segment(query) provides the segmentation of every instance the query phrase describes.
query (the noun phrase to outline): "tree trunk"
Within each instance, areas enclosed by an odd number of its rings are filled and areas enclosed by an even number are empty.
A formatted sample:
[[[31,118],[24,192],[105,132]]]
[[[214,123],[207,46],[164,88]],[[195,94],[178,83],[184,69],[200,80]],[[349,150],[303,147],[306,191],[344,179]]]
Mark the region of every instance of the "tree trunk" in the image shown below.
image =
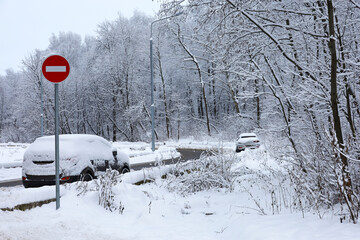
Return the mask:
[[[331,56],[331,74],[330,78],[331,90],[330,94],[331,96],[331,105],[333,121],[333,125],[336,136],[337,143],[340,149],[340,157],[342,164],[342,179],[343,193],[351,214],[352,221],[356,222],[352,209],[353,202],[352,201],[352,187],[350,174],[348,168],[348,160],[344,153],[344,145],[340,119],[338,107],[337,86],[337,60],[335,36],[334,11],[332,0],[327,0],[328,13],[329,29],[329,48]]]
[[[348,75],[344,74],[344,82],[346,89],[345,95],[346,101],[346,118],[348,121],[350,128],[351,129],[353,138],[356,139],[356,132],[355,127],[353,122],[351,104],[350,97],[350,93],[351,91],[347,76]],[[346,69],[345,59],[345,55],[344,51],[345,51],[341,35],[339,27],[338,20],[337,16],[335,16],[335,19],[338,33],[337,36],[340,48],[340,54],[342,62],[341,67],[341,73],[345,73]]]
[[[332,4],[332,0],[327,0],[328,8],[329,30],[330,35],[329,44],[329,48],[331,56],[331,74],[330,78],[331,90],[330,94],[331,96],[331,105],[333,120],[334,128],[339,146],[342,150],[344,147],[343,137],[342,134],[341,123],[338,108],[337,85],[337,62],[335,36],[334,13],[333,5]],[[348,165],[347,158],[341,153],[341,160],[346,167]]]
[[[202,77],[201,70],[199,63],[196,58],[190,51],[188,48],[182,40],[180,36],[180,28],[179,26],[178,33],[178,40],[180,44],[185,51],[189,56],[194,63],[195,64],[199,79],[201,85],[202,95],[202,99],[204,103],[205,113],[206,119],[206,123],[209,137],[211,134],[210,123],[208,110],[208,106],[206,94],[205,89],[205,85]]]
[[[161,59],[160,51],[159,50],[157,51],[159,66],[159,72],[162,83],[163,96],[164,104],[165,117],[166,127],[167,139],[171,138],[170,137],[170,120],[167,103],[166,90],[165,78],[164,78],[162,66]]]
[[[114,96],[112,97],[113,105],[112,114],[112,118],[114,122],[113,123],[112,129],[113,131],[112,136],[113,134],[112,138],[112,141],[115,142],[117,141],[116,123],[117,114],[116,111],[116,104],[117,100],[116,98],[116,94],[117,93],[113,92]]]
[[[256,119],[257,127],[260,127],[260,119],[261,115],[260,110],[260,105],[259,88],[259,83],[258,79],[255,79],[255,93],[256,109]]]

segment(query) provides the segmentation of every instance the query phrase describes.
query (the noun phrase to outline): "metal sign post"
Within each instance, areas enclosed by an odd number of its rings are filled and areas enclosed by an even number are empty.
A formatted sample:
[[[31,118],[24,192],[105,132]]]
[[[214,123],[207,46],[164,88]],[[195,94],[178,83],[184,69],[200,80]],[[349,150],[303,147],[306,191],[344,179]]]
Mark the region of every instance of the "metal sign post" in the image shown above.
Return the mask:
[[[66,79],[70,72],[70,68],[69,64],[67,60],[61,56],[57,55],[52,55],[45,60],[42,66],[42,71],[45,78],[50,81],[54,83],[55,91],[55,172],[56,194],[56,209],[60,209],[60,190],[59,157],[59,95],[59,83]]]
[[[42,80],[43,76],[42,78],[42,73],[40,73],[40,83],[41,89],[40,93],[41,97],[41,136],[45,135],[44,134],[44,121],[43,106],[43,85]]]
[[[56,209],[59,209],[60,207],[60,185],[59,187],[60,182],[59,177],[59,126],[58,128],[59,122],[59,116],[58,97],[58,83],[55,83],[55,165],[56,185]]]

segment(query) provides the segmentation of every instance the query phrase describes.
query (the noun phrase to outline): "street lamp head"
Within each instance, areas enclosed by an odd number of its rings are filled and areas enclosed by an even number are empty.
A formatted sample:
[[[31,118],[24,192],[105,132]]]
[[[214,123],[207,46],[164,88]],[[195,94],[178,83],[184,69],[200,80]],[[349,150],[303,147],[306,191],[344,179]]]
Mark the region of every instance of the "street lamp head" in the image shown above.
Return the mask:
[[[152,38],[152,28],[154,23],[168,19],[179,16],[179,15],[183,14],[182,10],[181,12],[179,12],[173,15],[165,17],[158,19],[152,21],[150,25],[150,41]]]

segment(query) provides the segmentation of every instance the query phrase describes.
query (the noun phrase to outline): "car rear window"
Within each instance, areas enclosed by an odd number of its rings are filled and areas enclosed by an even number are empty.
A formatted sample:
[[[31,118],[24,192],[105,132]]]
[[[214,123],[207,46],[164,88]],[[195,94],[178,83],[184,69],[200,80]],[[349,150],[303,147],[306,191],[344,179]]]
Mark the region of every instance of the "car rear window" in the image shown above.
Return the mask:
[[[254,135],[248,135],[244,136],[241,136],[241,138],[252,138],[257,136]]]

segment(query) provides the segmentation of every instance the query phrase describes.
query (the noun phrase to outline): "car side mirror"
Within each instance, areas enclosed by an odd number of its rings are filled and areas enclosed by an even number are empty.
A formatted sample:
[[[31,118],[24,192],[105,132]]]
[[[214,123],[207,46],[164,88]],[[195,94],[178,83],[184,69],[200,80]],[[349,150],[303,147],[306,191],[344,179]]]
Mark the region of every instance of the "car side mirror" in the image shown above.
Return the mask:
[[[117,152],[117,148],[116,147],[112,147],[112,153],[114,158],[116,159],[116,157],[118,153]]]
[[[112,153],[115,158],[117,155],[117,150],[113,150]]]

